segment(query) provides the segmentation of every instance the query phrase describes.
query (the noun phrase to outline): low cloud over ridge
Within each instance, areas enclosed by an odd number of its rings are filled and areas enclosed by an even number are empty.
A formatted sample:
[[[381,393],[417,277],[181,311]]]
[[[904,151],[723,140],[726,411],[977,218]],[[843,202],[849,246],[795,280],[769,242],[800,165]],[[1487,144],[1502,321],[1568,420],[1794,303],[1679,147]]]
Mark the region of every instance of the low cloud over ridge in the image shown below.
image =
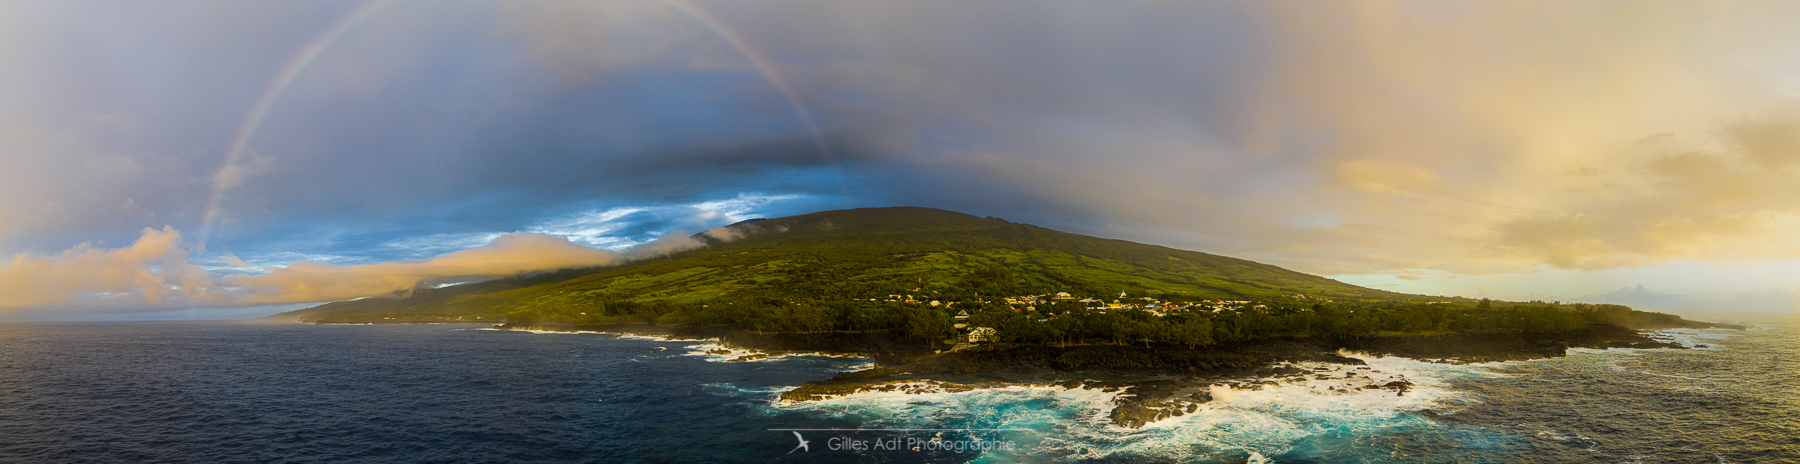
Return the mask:
[[[619,252],[585,247],[560,236],[520,232],[501,235],[486,245],[451,252],[425,259],[349,265],[302,261],[256,273],[215,273],[190,260],[190,249],[182,244],[182,234],[170,227],[146,230],[134,244],[119,248],[102,248],[86,243],[53,255],[19,254],[0,264],[0,309],[53,305],[111,308],[190,305],[219,306],[332,301],[386,294],[441,282],[504,277],[530,272],[610,265],[636,259],[654,258],[707,246],[705,241],[689,237],[685,231],[674,231],[657,240]],[[720,228],[702,234],[727,242],[742,235]],[[226,262],[241,268],[249,265],[227,255]]]
[[[488,245],[448,253],[427,259],[355,265],[340,265],[302,261],[261,274],[239,274],[222,276],[221,285],[246,292],[239,302],[262,304],[266,303],[330,301],[383,294],[412,288],[446,278],[503,277],[527,272],[610,265],[621,260],[618,254],[575,244],[564,238],[550,235],[516,232],[498,237]]]

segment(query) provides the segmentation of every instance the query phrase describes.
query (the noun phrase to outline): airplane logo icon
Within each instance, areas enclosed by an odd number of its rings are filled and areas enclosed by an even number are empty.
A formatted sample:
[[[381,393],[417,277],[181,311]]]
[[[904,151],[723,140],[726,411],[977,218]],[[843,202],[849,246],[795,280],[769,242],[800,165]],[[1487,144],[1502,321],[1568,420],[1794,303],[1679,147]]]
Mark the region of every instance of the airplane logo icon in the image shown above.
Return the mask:
[[[799,432],[795,431],[791,433],[793,433],[796,437],[799,443],[797,447],[789,452],[788,454],[792,454],[793,452],[802,450],[803,449],[810,453],[809,443]]]

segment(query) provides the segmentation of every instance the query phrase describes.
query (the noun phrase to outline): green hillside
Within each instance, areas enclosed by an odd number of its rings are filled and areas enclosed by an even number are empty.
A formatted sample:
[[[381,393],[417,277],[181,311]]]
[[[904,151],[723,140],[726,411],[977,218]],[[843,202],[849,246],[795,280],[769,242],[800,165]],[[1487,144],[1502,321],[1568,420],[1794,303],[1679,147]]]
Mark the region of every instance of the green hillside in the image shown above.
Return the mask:
[[[620,307],[723,304],[828,305],[910,297],[971,305],[1011,296],[1064,292],[1081,297],[1152,297],[1167,301],[1262,300],[1300,295],[1328,299],[1414,300],[1421,297],[1364,288],[1264,264],[1210,254],[1065,233],[1030,225],[927,208],[894,207],[830,211],[728,226],[732,241],[699,235],[709,246],[677,255],[615,267],[572,271],[412,292],[408,297],[374,298],[330,304],[285,314],[315,321],[494,320],[519,312],[583,313],[593,316],[631,314]]]

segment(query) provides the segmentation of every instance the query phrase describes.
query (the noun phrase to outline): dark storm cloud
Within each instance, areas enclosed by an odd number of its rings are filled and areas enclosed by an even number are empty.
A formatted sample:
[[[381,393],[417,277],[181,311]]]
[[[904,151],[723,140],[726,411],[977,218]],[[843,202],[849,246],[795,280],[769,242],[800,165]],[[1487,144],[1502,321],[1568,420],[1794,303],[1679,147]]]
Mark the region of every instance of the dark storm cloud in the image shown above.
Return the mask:
[[[219,140],[228,139],[235,123],[285,55],[265,53],[270,49],[298,43],[330,21],[341,2],[256,7],[229,3],[114,4],[91,2],[11,2],[0,10],[0,129],[0,250],[56,250],[85,240],[106,239],[125,244],[137,236],[137,228],[170,224],[184,227],[198,220],[207,177],[217,164]]]
[[[1137,125],[1206,133],[1191,117],[1224,118],[1198,108],[1242,106],[1232,101],[1247,82],[1235,68],[1255,63],[1241,22],[1203,10],[1146,19],[1139,12],[1077,5],[1046,9],[949,5],[798,8],[799,13],[836,15],[846,27],[795,28],[805,17],[782,20],[731,5],[708,5],[770,56],[825,132],[815,133],[794,115],[793,102],[713,32],[660,6],[629,5],[593,14],[653,19],[627,36],[668,25],[653,43],[667,53],[655,54],[595,37],[590,24],[521,31],[519,22],[542,16],[512,12],[534,6],[461,4],[439,9],[404,4],[346,34],[298,77],[251,140],[243,164],[246,181],[223,192],[219,248],[310,224],[321,230],[399,223],[396,231],[443,232],[459,228],[503,229],[528,224],[531,219],[594,203],[682,203],[752,192],[841,196],[846,206],[903,203],[1024,214],[1088,218],[1095,207],[1070,201],[1065,190],[1120,190],[1125,178],[1156,174],[1140,160],[1095,166],[1093,150],[1120,151],[1114,161],[1156,156],[1116,142],[1143,136],[1121,128]],[[237,53],[258,55],[259,73],[236,71],[234,104],[153,104],[119,118],[208,110],[209,118],[154,118],[167,125],[153,132],[215,142],[180,149],[145,143],[118,161],[128,165],[159,157],[171,158],[160,171],[135,174],[173,186],[137,186],[78,208],[0,213],[0,220],[51,236],[127,238],[134,227],[159,224],[196,229],[229,130],[283,57],[310,39],[297,33],[286,40],[217,52],[216,61]],[[185,40],[129,31],[86,38],[113,44],[154,38],[181,45]],[[317,31],[354,5],[341,3],[309,12]],[[179,61],[124,62],[151,74],[180,74]],[[89,217],[62,228],[5,218]],[[71,176],[95,173],[92,167],[29,168],[32,172]],[[227,37],[255,25],[191,24]],[[931,24],[939,18],[962,18],[915,36],[907,24]],[[870,28],[871,14],[905,18],[893,26]],[[819,46],[840,39],[868,44],[863,51]],[[217,95],[195,88],[164,89],[171,95]],[[77,151],[93,150],[98,136],[81,135]],[[595,40],[587,46],[554,47],[572,40]],[[135,218],[116,212],[143,209]]]

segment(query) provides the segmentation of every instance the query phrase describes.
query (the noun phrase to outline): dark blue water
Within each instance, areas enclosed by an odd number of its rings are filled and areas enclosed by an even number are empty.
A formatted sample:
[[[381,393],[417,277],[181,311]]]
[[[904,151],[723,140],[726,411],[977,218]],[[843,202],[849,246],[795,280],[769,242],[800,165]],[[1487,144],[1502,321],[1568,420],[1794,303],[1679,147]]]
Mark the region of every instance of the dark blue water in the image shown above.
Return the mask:
[[[731,364],[698,352],[703,342],[619,338],[602,334],[540,334],[483,330],[461,325],[324,326],[219,322],[0,324],[0,462],[1223,462],[1266,459],[1272,462],[1800,462],[1800,383],[1795,369],[1800,347],[1791,329],[1683,335],[1712,349],[1583,351],[1566,358],[1482,366],[1449,366],[1394,359],[1369,359],[1376,368],[1404,374],[1421,384],[1416,394],[1398,398],[1383,394],[1331,395],[1293,386],[1258,391],[1220,392],[1220,399],[1195,414],[1130,431],[1103,420],[1111,396],[1098,391],[1031,388],[925,395],[880,394],[798,405],[772,404],[779,391],[867,363],[864,359],[797,356]],[[827,443],[879,443],[895,439],[1010,447],[996,450],[830,450]],[[797,451],[792,429],[950,428],[970,431],[854,432],[804,431],[810,449]]]
[[[786,452],[785,442],[731,440],[771,425],[743,419],[756,416],[759,405],[721,384],[770,389],[853,362],[828,358],[748,365],[716,363],[651,348],[673,344],[588,335],[553,335],[475,330],[456,325],[325,326],[187,322],[0,325],[0,460],[39,462],[601,462],[685,460]]]
[[[1446,423],[1478,425],[1529,439],[1512,462],[1622,462],[1747,463],[1800,462],[1800,339],[1790,327],[1773,330],[1731,331],[1665,331],[1686,344],[1706,344],[1707,348],[1690,350],[1576,350],[1563,359],[1503,364],[1490,370],[1506,377],[1480,381],[1456,382],[1453,388],[1468,394],[1453,408],[1457,413],[1443,418]]]

